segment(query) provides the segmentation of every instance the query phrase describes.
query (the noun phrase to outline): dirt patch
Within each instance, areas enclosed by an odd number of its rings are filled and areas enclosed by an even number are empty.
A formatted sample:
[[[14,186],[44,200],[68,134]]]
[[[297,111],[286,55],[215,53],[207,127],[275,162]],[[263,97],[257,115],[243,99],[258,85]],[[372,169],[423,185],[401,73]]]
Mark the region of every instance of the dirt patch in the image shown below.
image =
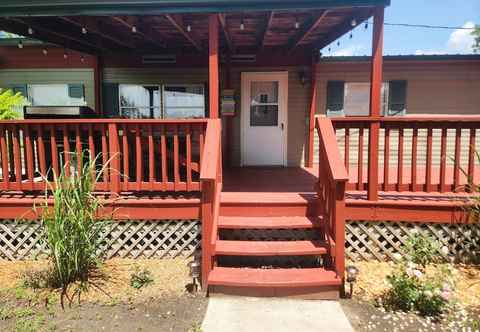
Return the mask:
[[[146,260],[114,259],[106,262],[99,270],[99,277],[94,278],[93,282],[97,287],[89,287],[88,291],[82,294],[79,305],[77,297],[71,307],[67,307],[63,311],[59,303],[59,292],[55,290],[36,291],[22,286],[23,278],[26,272],[44,270],[48,264],[46,261],[28,261],[16,262],[0,261],[0,331],[44,331],[55,330],[80,331],[198,331],[206,310],[207,300],[203,294],[190,294],[185,287],[192,281],[188,275],[187,260],[183,259],[161,260]],[[131,274],[137,269],[145,269],[149,271],[154,282],[137,290],[130,285]]]

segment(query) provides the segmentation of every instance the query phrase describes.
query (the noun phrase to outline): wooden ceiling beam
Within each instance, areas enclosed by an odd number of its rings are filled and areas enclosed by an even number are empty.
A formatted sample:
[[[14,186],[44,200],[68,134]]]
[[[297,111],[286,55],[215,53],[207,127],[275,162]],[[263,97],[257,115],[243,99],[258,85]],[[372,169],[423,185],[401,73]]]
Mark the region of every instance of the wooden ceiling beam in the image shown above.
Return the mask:
[[[198,51],[202,51],[202,48],[200,44],[186,29],[183,23],[183,20],[181,16],[172,14],[166,14],[165,16],[168,21],[192,44]]]
[[[341,23],[332,29],[331,32],[324,37],[313,43],[313,46],[316,48],[321,49],[337,39],[346,33],[352,30],[352,26],[351,23],[354,18],[357,22],[357,26],[363,24],[367,19],[373,15],[373,10],[370,8],[364,10],[356,15],[351,16],[346,19]]]
[[[101,22],[96,21],[96,19],[92,18],[86,18],[84,24],[75,19],[75,18],[63,16],[64,17],[57,17],[60,19],[79,28],[86,27],[87,31],[93,33],[118,45],[131,49],[135,48],[133,44],[122,38],[114,36],[114,33],[105,29],[105,27],[101,27]]]
[[[235,48],[232,40],[231,35],[228,28],[226,20],[226,14],[220,14],[222,13],[218,14],[218,18],[224,34],[225,38],[227,42],[228,47],[231,53],[235,53]]]
[[[95,42],[90,40],[87,36],[82,36],[81,32],[77,33],[65,31],[64,29],[60,29],[60,27],[49,27],[40,23],[38,20],[34,19],[16,18],[13,17],[8,19],[11,21],[16,22],[32,28],[32,29],[37,31],[41,31],[48,34],[56,36],[62,39],[72,41],[94,49],[98,51],[106,51],[103,47]]]
[[[7,31],[18,35],[27,36],[34,38],[43,42],[49,43],[87,54],[95,55],[98,54],[98,50],[78,43],[72,43],[71,40],[47,33],[39,30],[35,30],[32,36],[29,35],[28,30],[28,26],[24,25],[23,23],[15,22],[5,19],[0,19],[0,30]]]
[[[304,24],[299,32],[289,43],[288,50],[290,54],[293,50],[297,47],[316,29],[322,22],[329,12],[328,10],[324,10],[314,17],[311,18]]]
[[[125,18],[118,16],[112,16],[111,18],[116,22],[127,28],[128,28],[131,32],[134,26],[135,26],[138,36],[139,35],[147,41],[153,44],[162,48],[165,48],[165,44],[164,42],[159,40],[154,36],[153,36],[151,32],[145,30],[139,23],[135,18],[131,17]]]
[[[259,51],[263,50],[264,46],[265,48],[265,43],[266,37],[271,26],[275,13],[276,12],[272,11],[267,14],[267,15],[264,26],[259,35],[258,42],[257,41]]]

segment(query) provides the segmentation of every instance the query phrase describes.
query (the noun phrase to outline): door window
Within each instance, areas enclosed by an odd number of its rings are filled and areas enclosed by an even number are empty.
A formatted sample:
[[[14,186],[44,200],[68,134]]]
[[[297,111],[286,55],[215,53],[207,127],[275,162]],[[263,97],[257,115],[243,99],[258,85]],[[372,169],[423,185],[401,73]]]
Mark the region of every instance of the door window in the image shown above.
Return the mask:
[[[275,81],[266,82],[262,81],[263,82],[251,82],[250,122],[250,126],[278,126],[279,106],[278,98],[279,82]]]

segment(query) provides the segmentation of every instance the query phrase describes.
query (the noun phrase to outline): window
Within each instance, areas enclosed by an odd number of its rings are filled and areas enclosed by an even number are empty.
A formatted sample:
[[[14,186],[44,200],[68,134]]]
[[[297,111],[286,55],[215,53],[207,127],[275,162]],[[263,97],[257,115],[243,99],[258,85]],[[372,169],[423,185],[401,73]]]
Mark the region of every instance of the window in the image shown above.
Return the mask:
[[[33,84],[27,86],[28,99],[32,106],[82,106],[86,105],[84,94],[84,87],[80,84]]]
[[[163,89],[164,113],[164,118],[198,118],[205,117],[205,106],[204,85],[165,85]]]
[[[137,85],[123,84],[118,86],[120,105],[120,116],[130,118],[194,118],[205,117],[205,94],[203,85],[166,85],[162,86],[156,85]]]
[[[370,83],[366,82],[355,82],[329,81],[327,87],[327,104],[326,110],[328,116],[368,116],[370,103]],[[402,115],[406,114],[406,81],[391,81],[382,83],[382,113],[385,115]]]
[[[279,105],[278,98],[279,82],[252,82],[251,85],[250,126],[278,126],[278,111]]]
[[[122,117],[133,118],[161,118],[160,103],[160,90],[158,86],[127,85],[119,85],[120,110],[120,114]]]

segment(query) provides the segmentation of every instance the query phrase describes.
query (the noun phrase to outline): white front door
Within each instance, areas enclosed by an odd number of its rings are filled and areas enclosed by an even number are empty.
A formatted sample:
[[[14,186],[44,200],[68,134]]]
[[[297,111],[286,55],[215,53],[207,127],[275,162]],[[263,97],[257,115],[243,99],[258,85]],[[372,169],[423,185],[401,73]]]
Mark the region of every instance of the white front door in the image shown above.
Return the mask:
[[[256,72],[250,73],[244,72],[241,77],[242,83],[241,93],[242,95],[242,108],[241,112],[242,132],[242,166],[286,166],[287,118],[288,88],[288,72],[264,72],[260,73]]]

